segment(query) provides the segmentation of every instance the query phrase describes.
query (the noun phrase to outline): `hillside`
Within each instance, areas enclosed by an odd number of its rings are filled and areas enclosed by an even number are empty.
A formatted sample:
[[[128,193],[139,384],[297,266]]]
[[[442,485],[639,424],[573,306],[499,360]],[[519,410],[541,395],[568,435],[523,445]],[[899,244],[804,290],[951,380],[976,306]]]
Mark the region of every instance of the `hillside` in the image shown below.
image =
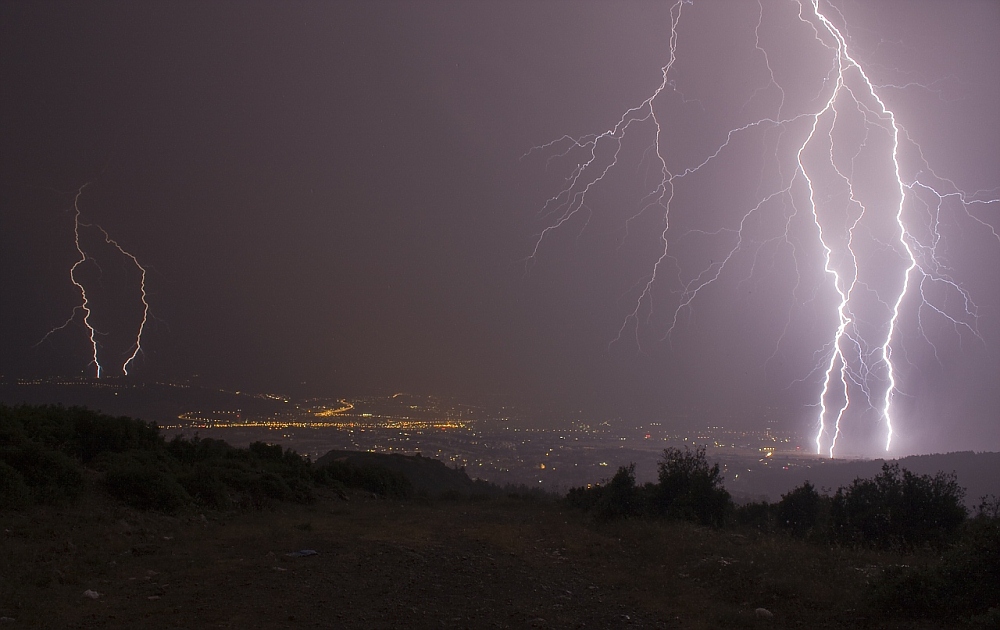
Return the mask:
[[[38,405],[61,404],[67,406],[83,406],[112,415],[125,415],[162,424],[176,423],[179,414],[197,409],[241,410],[249,415],[266,416],[287,410],[288,405],[279,399],[188,384],[133,381],[129,379],[69,379],[63,380],[21,382],[0,380],[0,404],[15,405]]]
[[[393,501],[372,499],[367,493],[352,493],[346,502],[330,492],[312,506],[284,505],[278,510],[252,513],[198,512],[170,515],[132,510],[95,493],[72,507],[45,507],[0,515],[3,537],[0,553],[0,617],[13,618],[8,627],[93,628],[533,628],[929,628],[941,626],[884,622],[863,607],[864,592],[880,565],[915,562],[913,558],[816,547],[796,541],[763,539],[681,523],[625,522],[601,525],[557,503],[512,500]],[[299,558],[285,555],[305,548],[318,554]],[[761,606],[774,614],[770,619],[756,616]],[[95,600],[84,596],[85,590],[100,594]]]
[[[316,460],[315,464],[320,467],[328,465],[332,462],[343,462],[360,468],[373,467],[381,467],[400,474],[408,479],[417,492],[431,495],[450,494],[470,495],[475,494],[496,494],[500,489],[489,484],[472,481],[463,469],[448,467],[443,461],[418,455],[386,454],[358,451],[347,451],[333,450]]]
[[[333,451],[316,464],[282,447],[258,442],[239,449],[217,440],[162,439],[155,425],[70,407],[0,407],[0,623],[9,627],[108,628],[230,627],[445,628],[996,628],[1000,620],[1000,503],[994,501],[971,519],[959,502],[957,485],[949,475],[919,476],[891,467],[829,499],[804,486],[778,504],[733,505],[702,450],[665,453],[665,473],[658,484],[636,485],[632,468],[621,468],[608,484],[573,490],[565,500],[470,481],[463,471],[425,457]]]

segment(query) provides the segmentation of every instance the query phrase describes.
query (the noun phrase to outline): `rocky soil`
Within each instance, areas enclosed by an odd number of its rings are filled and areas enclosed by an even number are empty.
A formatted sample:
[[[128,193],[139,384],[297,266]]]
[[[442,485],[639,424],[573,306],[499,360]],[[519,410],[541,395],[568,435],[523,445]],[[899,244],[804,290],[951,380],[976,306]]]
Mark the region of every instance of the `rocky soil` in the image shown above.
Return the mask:
[[[134,511],[95,495],[73,506],[0,514],[3,535],[0,558],[0,630],[18,628],[372,628],[807,628],[914,627],[910,625],[885,625],[854,608],[872,567],[864,555],[751,540],[740,534],[705,530],[684,524],[621,523],[602,526],[558,503],[506,499],[480,500],[391,501],[354,493],[346,502],[331,492],[313,506],[279,506],[265,512],[167,515]]]

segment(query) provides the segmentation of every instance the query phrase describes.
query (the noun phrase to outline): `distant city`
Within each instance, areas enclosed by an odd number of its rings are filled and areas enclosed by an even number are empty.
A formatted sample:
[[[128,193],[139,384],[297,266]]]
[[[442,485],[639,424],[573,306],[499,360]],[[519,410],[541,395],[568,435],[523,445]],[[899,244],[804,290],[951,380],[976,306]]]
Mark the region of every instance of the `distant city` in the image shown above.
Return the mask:
[[[446,397],[399,392],[380,396],[308,398],[221,388],[192,382],[145,382],[121,378],[77,378],[19,379],[0,376],[0,403],[82,405],[114,416],[123,415],[156,423],[167,440],[180,436],[219,439],[239,447],[258,441],[279,445],[314,460],[332,450],[359,451],[431,457],[466,471],[469,476],[501,485],[526,486],[557,494],[610,479],[620,467],[634,463],[637,482],[655,481],[664,448],[704,448],[709,460],[721,466],[725,486],[738,502],[779,499],[786,492],[808,480],[825,492],[832,492],[859,477],[871,477],[879,471],[883,460],[840,457],[833,459],[817,456],[812,438],[793,430],[795,413],[777,408],[747,409],[745,417],[728,417],[697,409],[679,410],[663,421],[637,422],[622,418],[589,418],[584,411],[566,415],[499,404],[476,404]],[[1000,453],[967,452],[906,457],[899,464],[916,473],[956,472],[971,507],[986,495],[1000,496]],[[752,421],[755,428],[735,429]]]
[[[780,426],[772,409],[757,410],[766,427],[748,431],[710,425],[683,431],[662,422],[631,423],[622,419],[585,418],[580,414],[564,419],[538,418],[513,407],[488,408],[441,397],[406,393],[352,398],[314,398],[298,400],[279,394],[236,391],[179,383],[141,383],[120,379],[7,379],[0,382],[0,400],[9,404],[54,402],[85,405],[115,415],[130,415],[157,422],[167,440],[179,435],[219,439],[241,447],[257,440],[282,445],[314,460],[332,449],[429,456],[466,470],[469,476],[502,485],[522,485],[562,493],[572,487],[598,483],[613,476],[619,466],[635,463],[638,481],[654,481],[664,448],[705,448],[710,459],[720,463],[730,492],[750,498],[768,494],[756,481],[764,471],[791,471],[796,479],[807,469],[830,462],[812,454],[807,438]],[[698,410],[688,410],[683,420],[689,422]]]
[[[422,455],[441,459],[475,477],[496,483],[540,487],[557,492],[597,482],[612,476],[619,466],[635,463],[639,480],[652,480],[664,448],[703,448],[726,469],[729,487],[736,489],[742,469],[808,466],[821,460],[808,454],[798,435],[772,429],[739,431],[710,426],[692,431],[674,431],[657,422],[631,426],[608,420],[573,420],[558,428],[534,428],[512,408],[491,411],[436,397],[398,393],[390,396],[332,400],[314,399],[295,405],[288,400],[289,410],[264,416],[229,410],[198,411],[181,414],[176,423],[160,425],[166,435],[184,434],[220,438],[239,446],[257,440],[281,444],[314,459],[333,449]]]

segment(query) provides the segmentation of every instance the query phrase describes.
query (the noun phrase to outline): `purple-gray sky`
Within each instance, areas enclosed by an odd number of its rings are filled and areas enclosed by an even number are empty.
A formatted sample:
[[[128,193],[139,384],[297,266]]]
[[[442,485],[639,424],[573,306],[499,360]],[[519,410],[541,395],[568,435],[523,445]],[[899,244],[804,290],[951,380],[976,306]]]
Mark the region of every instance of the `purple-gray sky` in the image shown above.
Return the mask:
[[[541,212],[582,159],[564,145],[524,154],[552,140],[604,132],[656,90],[670,51],[671,2],[195,2],[3,3],[0,8],[0,279],[3,291],[0,372],[9,376],[91,374],[89,341],[80,318],[34,345],[71,315],[80,293],[72,286],[74,198],[78,190],[82,224],[98,224],[145,265],[150,317],[132,374],[138,378],[201,378],[240,387],[334,395],[401,390],[468,396],[493,395],[558,411],[682,423],[754,426],[770,413],[812,432],[829,340],[837,325],[835,296],[810,235],[799,187],[789,195],[801,212],[779,203],[750,216],[743,246],[719,278],[683,310],[668,340],[662,341],[687,283],[731,250],[741,217],[790,174],[802,122],[744,133],[705,170],[679,181],[670,210],[669,254],[646,302],[637,301],[662,251],[663,208],[643,209],[660,178],[654,144],[673,173],[698,165],[726,140],[728,130],[765,118],[811,111],[830,85],[832,56],[803,21],[793,0],[741,2],[684,2],[669,85],[653,104],[663,131],[656,146],[649,125],[631,128],[618,162],[574,216],[538,243],[539,234],[562,215]],[[934,172],[969,192],[1000,187],[999,3],[970,1],[840,2],[828,13],[848,37],[848,44]],[[914,302],[905,301],[893,356],[898,361],[897,452],[1000,448],[1000,242],[977,218],[1000,226],[1000,204],[945,205],[913,204],[914,226],[938,221],[940,241],[917,229],[916,237],[936,245],[937,273],[961,286],[978,305],[978,336],[925,306],[919,333]],[[91,291],[94,323],[109,372],[119,370],[140,315],[136,272],[92,227],[81,226],[83,245],[96,261],[80,265],[77,278]],[[877,132],[866,134],[862,109],[841,100],[835,164],[854,163],[859,193],[886,206]],[[858,237],[865,269],[893,269],[892,224],[873,220]],[[844,444],[850,452],[875,451],[882,423],[861,404],[846,417]],[[820,192],[841,227],[851,220],[850,205],[828,168]],[[859,336],[874,340],[884,328],[874,297],[855,307]],[[957,294],[927,285],[932,306],[963,310]],[[874,291],[892,289],[892,278],[876,272],[861,281]],[[922,171],[909,142],[901,163],[909,177]],[[869,385],[874,400],[885,374],[875,367]],[[817,143],[805,155],[818,160],[827,149]]]

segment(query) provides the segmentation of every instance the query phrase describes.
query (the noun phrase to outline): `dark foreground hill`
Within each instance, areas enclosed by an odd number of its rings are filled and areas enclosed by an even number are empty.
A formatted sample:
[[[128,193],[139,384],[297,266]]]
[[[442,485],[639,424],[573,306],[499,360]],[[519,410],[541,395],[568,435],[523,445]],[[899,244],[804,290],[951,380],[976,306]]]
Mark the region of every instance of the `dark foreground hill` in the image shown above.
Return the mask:
[[[0,515],[0,613],[9,628],[532,628],[933,628],[941,625],[887,621],[864,607],[865,590],[881,566],[920,562],[916,557],[817,547],[805,543],[702,528],[690,524],[633,521],[599,524],[557,503],[508,499],[478,500],[379,500],[357,491],[346,501],[331,492],[312,505],[282,505],[279,509],[248,513],[214,512],[167,515],[133,510],[97,493],[71,507],[40,507]],[[307,549],[316,554],[288,555]]]
[[[376,498],[369,490],[318,487],[313,503],[274,502],[264,509],[204,509],[190,506],[171,513],[135,509],[103,491],[98,473],[87,473],[79,496],[67,503],[0,511],[0,626],[14,628],[545,628],[995,628],[996,614],[925,620],[905,613],[906,597],[888,607],[874,598],[887,572],[936,565],[942,555],[936,550],[881,551],[805,541],[749,528],[707,528],[687,522],[638,519],[600,521],[562,501],[526,497]]]
[[[51,628],[620,628],[996,628],[1000,623],[1000,503],[987,501],[972,519],[958,503],[959,488],[948,475],[918,476],[890,466],[828,499],[804,486],[778,504],[731,505],[703,451],[665,451],[660,483],[636,485],[631,467],[621,468],[609,484],[576,489],[564,500],[508,489],[483,492],[460,471],[426,458],[338,452],[318,465],[278,446],[258,443],[240,449],[216,440],[162,439],[154,425],[70,407],[0,407],[0,626]],[[957,518],[928,528],[929,519],[953,509]]]
[[[333,450],[316,460],[315,464],[320,467],[329,465],[333,462],[342,462],[358,468],[369,468],[378,467],[387,469],[400,474],[410,482],[417,493],[433,495],[452,495],[499,494],[501,489],[488,483],[471,480],[463,469],[450,467],[440,460],[414,455],[372,453],[363,451],[349,451]]]

